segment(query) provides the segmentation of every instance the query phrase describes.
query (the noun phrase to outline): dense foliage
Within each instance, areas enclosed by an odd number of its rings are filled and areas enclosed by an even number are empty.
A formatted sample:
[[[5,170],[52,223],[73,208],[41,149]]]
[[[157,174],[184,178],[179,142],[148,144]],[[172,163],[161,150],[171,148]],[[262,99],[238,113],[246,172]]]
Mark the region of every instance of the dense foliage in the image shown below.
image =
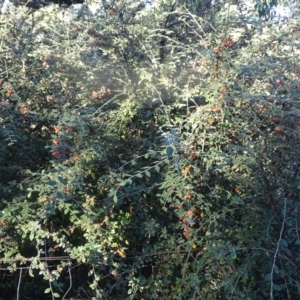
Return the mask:
[[[300,74],[299,54],[300,42],[298,20],[291,18],[285,25],[278,27],[259,19],[252,8],[219,2],[214,5],[195,5],[191,1],[172,3],[163,0],[151,10],[127,0],[125,9],[118,1],[106,15],[86,16],[79,20],[64,23],[57,12],[43,9],[31,14],[19,7],[0,18],[0,244],[1,272],[0,299],[194,299],[298,299],[300,292],[299,188],[300,184],[299,166],[300,118],[299,102]]]

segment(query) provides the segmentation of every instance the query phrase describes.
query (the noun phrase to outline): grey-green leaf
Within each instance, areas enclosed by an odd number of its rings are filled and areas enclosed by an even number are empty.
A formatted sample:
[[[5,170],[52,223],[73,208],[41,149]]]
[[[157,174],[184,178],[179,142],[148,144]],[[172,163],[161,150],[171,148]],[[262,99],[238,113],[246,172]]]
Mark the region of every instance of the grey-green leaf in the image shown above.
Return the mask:
[[[166,153],[168,157],[172,157],[174,152],[174,150],[172,146],[168,146],[166,149]]]

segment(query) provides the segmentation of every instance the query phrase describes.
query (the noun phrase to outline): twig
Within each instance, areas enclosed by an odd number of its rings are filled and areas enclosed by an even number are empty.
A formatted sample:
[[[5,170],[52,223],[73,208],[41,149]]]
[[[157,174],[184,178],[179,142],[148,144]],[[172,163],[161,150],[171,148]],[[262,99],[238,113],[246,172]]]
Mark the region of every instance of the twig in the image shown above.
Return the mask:
[[[70,279],[70,284],[69,288],[65,294],[64,295],[62,299],[63,300],[64,300],[67,294],[68,294],[72,287],[72,281],[71,268],[69,267],[68,271]]]
[[[4,71],[0,73],[0,75],[5,74],[3,73],[7,73],[8,76],[8,71],[12,70],[13,68],[14,67],[7,69]]]
[[[279,251],[279,246],[282,239],[282,238],[284,227],[286,216],[287,200],[285,197],[284,204],[284,214],[283,218],[282,225],[279,238],[277,244],[276,250],[274,255],[272,267],[270,275],[271,275],[271,284],[270,299],[272,300],[274,299],[273,292],[273,278],[275,266],[277,255]]]
[[[286,280],[286,274],[284,274],[283,278],[284,276],[284,279],[286,288],[288,299],[289,300],[291,300],[289,293],[288,284]],[[282,263],[282,260],[280,259],[281,268],[284,269],[284,267]]]
[[[22,274],[22,269],[21,267],[20,272],[18,284],[17,291],[17,300],[19,300],[19,292],[21,280]]]

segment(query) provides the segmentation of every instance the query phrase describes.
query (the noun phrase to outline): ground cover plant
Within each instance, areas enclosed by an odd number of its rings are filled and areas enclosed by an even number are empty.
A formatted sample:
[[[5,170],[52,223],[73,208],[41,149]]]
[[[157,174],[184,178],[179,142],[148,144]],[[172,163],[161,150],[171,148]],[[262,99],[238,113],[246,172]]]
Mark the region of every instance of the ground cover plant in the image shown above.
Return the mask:
[[[299,63],[300,31],[296,17],[279,27],[268,22],[268,13],[262,4],[253,8],[221,1],[211,5],[179,1],[175,3],[163,1],[150,10],[133,1],[111,3],[105,15],[85,16],[77,20],[63,22],[56,10],[30,13],[24,8],[14,8],[0,19],[0,246],[1,272],[0,299],[296,299],[300,294],[299,263],[299,165],[300,120],[299,109],[300,67]],[[259,19],[257,8],[266,19]]]

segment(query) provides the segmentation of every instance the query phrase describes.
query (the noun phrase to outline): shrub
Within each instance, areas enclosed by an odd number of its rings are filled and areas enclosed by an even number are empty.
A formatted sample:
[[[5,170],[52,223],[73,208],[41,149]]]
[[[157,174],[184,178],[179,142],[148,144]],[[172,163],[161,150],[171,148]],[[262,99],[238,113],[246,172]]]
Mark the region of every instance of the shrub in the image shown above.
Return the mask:
[[[299,111],[298,103],[299,75],[296,52],[299,29],[293,19],[280,29],[242,18],[228,7],[220,5],[217,11],[208,8],[205,14],[164,3],[153,11],[128,6],[126,20],[118,15],[122,7],[116,6],[109,16],[65,23],[59,22],[55,13],[31,17],[24,11],[3,19],[1,53],[0,127],[1,225],[0,253],[3,258],[4,278],[0,298],[18,296],[50,299],[71,297],[101,299],[249,299],[294,299],[299,294],[298,177]]]

